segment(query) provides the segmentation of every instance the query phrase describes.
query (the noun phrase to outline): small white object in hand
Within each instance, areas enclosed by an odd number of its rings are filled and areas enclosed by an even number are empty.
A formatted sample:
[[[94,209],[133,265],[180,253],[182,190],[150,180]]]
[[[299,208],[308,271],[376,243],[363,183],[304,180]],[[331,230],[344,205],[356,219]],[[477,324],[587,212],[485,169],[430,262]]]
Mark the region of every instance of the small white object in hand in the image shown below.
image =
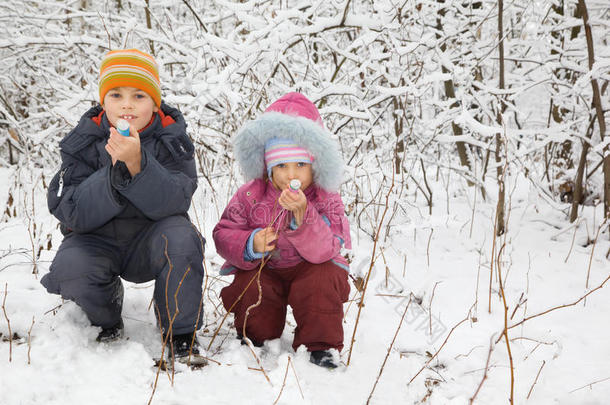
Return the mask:
[[[130,135],[129,128],[129,124],[126,120],[122,119],[118,119],[120,120],[117,120],[116,128],[119,133],[124,136],[128,136]]]
[[[294,179],[290,181],[290,186],[291,190],[296,192],[297,191],[300,189],[301,185],[301,184],[300,180],[296,179]]]

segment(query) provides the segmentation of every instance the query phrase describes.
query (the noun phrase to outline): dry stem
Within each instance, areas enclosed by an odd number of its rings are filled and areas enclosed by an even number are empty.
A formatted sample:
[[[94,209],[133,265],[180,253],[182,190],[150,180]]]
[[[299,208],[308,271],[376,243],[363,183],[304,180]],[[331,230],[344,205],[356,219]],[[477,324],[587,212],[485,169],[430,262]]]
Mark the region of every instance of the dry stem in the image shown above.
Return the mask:
[[[188,267],[182,277],[176,289],[174,296],[175,308],[174,315],[170,317],[168,294],[168,290],[169,278],[173,270],[173,265],[168,254],[168,240],[166,236],[162,235],[165,241],[164,253],[169,266],[168,273],[166,277],[165,294],[165,300],[169,323],[167,331],[163,331],[162,335],[164,338],[162,344],[162,350],[160,360],[162,363],[165,355],[165,348],[168,343],[168,339],[171,346],[171,354],[172,374],[170,378],[170,383],[173,385],[175,373],[175,359],[172,342],[173,326],[175,319],[179,312],[177,297],[185,278],[191,269]],[[151,404],[155,393],[161,368],[161,364],[159,364],[156,374],[152,392],[148,404],[149,405]],[[159,321],[161,321],[159,311],[157,311],[159,316]]]
[[[366,404],[369,404],[377,385],[384,370],[385,366],[394,344],[397,337],[405,316],[410,305],[412,297],[412,293],[411,296],[404,310],[397,328],[394,336],[389,347],[383,362],[376,380],[367,400]]]
[[[290,356],[288,356],[288,359],[282,385],[279,393],[278,396],[274,402],[273,405],[276,405],[280,398],[283,392],[284,387],[285,387],[288,371],[291,360]]]
[[[514,366],[511,349],[510,342],[508,335],[508,307],[506,301],[506,297],[504,289],[502,280],[501,267],[501,261],[502,253],[506,245],[504,243],[499,252],[497,258],[497,262],[498,278],[499,286],[504,308],[504,328],[502,334],[505,338],[510,365],[510,403],[514,405]]]
[[[610,274],[599,286],[590,291],[580,298],[573,303],[556,306],[537,314],[529,316],[517,323],[508,327],[507,329],[510,329],[520,325],[531,319],[544,315],[555,310],[567,307],[576,305],[583,300],[588,296],[594,292],[604,287],[605,283],[610,279]]]
[[[429,304],[429,327],[430,335],[432,335],[432,303],[434,296],[436,287],[441,281],[437,282],[436,282],[433,288]]]
[[[301,388],[298,376],[294,367],[294,365],[292,361],[289,363],[293,371],[297,384],[298,387],[302,398],[305,399],[303,392]]]
[[[571,391],[569,392],[571,393],[587,387],[591,388],[592,385],[606,381],[610,380],[610,377],[608,377],[603,379],[595,381],[578,388]]]
[[[492,335],[490,339],[490,342],[488,354],[485,367],[484,369],[484,373],[483,377],[476,390],[472,397],[470,399],[469,404],[471,405],[473,404],[475,399],[487,378],[489,369],[489,364],[492,352],[495,345],[494,342],[494,335]]]
[[[371,262],[367,274],[363,290],[360,299],[358,306],[358,311],[354,328],[352,336],[351,341],[348,357],[347,365],[349,366],[350,364],[352,352],[355,341],[355,337],[357,330],[361,313],[363,307],[364,301],[365,296],[373,267],[375,263],[375,256],[377,244],[385,216],[389,208],[389,198],[394,187],[394,169],[392,172],[392,182],[387,194],[386,197],[385,207],[375,235],[372,255],[371,256]]]
[[[426,252],[427,256],[427,266],[429,269],[430,263],[430,245],[434,229],[432,228],[431,228],[429,237],[428,239]]]
[[[598,228],[593,244],[591,251],[587,272],[586,283],[585,287],[588,288],[589,286],[590,271],[592,263],[594,252],[601,229],[603,228],[606,223],[608,219],[608,217],[606,217],[602,223]],[[586,305],[586,301],[585,299],[585,303]]]
[[[246,344],[250,350],[252,354],[260,368],[260,370],[263,374],[271,386],[273,386],[273,385],[262,364],[259,357],[256,354],[254,350],[253,345],[250,339],[245,336],[244,335],[243,340]]]
[[[430,363],[433,359],[437,357],[437,356],[443,348],[454,331],[456,329],[463,323],[469,320],[470,316],[471,310],[469,310],[467,316],[453,327],[438,350],[430,358],[424,365],[411,379],[408,383],[407,385],[414,381],[414,380]]]
[[[260,280],[260,275],[266,263],[270,259],[264,255],[257,271],[240,294],[235,301],[226,312],[221,321],[219,326],[216,329],[208,345],[207,350],[211,350],[210,349],[214,341],[225,321],[235,306],[242,298],[252,283],[256,278]],[[259,302],[262,298],[262,291],[259,283]],[[272,225],[278,217],[275,217],[268,226]],[[244,322],[244,331],[245,333],[246,322]],[[266,238],[263,243],[266,245]],[[247,309],[250,310],[251,306]],[[274,206],[274,212],[276,207]],[[246,337],[244,332],[244,337]],[[257,362],[259,361],[257,358]]]
[[[35,321],[34,315],[32,318],[32,322],[31,326],[28,331],[28,350],[27,354],[28,358],[28,365],[32,364],[31,363],[31,334]]]
[[[7,315],[5,307],[6,298],[8,293],[7,289],[8,287],[8,283],[5,283],[5,292],[3,300],[2,309],[8,326],[9,344],[9,362],[12,362],[12,332],[10,324],[10,321]]]
[[[539,370],[531,387],[526,398],[527,399],[529,399],[534,387],[538,380],[540,374],[545,364],[545,360],[543,360],[542,364]]]

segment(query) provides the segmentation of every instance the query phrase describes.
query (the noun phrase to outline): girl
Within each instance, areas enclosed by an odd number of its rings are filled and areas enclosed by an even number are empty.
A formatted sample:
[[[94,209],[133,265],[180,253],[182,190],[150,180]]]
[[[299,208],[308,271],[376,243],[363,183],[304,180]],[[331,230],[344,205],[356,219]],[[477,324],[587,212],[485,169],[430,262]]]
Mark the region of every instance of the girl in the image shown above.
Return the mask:
[[[234,144],[236,157],[248,182],[240,188],[230,201],[213,233],[217,251],[226,261],[220,274],[235,274],[234,281],[220,292],[224,307],[235,315],[235,326],[239,338],[248,337],[257,346],[267,340],[280,338],[284,327],[287,305],[291,305],[297,325],[293,345],[295,350],[301,345],[307,346],[312,363],[329,368],[337,368],[338,360],[330,350],[343,348],[343,304],[349,296],[348,263],[340,254],[341,247],[351,248],[349,226],[338,191],[342,176],[342,159],[336,144],[324,128],[317,107],[302,94],[289,93],[274,102],[258,119],[246,123],[236,137]]]

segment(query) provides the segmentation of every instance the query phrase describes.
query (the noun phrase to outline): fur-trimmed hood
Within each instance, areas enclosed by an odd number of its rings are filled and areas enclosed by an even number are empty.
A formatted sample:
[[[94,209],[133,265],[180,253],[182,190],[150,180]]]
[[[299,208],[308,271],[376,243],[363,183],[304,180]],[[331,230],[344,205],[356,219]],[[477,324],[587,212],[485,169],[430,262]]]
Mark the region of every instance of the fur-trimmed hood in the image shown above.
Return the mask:
[[[246,181],[258,178],[264,178],[266,172],[264,156],[266,142],[272,138],[287,139],[294,141],[300,146],[308,150],[314,158],[312,165],[314,181],[319,187],[332,192],[337,191],[342,183],[343,171],[343,160],[337,144],[323,125],[318,111],[314,104],[300,93],[288,93],[269,106],[261,116],[254,120],[246,122],[234,139],[234,147],[235,155]]]

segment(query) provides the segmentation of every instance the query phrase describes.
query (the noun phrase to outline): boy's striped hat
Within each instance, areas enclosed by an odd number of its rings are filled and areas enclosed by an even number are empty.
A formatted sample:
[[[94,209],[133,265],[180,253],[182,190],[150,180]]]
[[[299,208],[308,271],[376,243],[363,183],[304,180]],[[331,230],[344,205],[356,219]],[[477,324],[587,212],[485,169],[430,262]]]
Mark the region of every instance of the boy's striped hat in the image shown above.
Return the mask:
[[[102,60],[100,71],[99,88],[100,102],[103,103],[105,95],[112,89],[118,87],[132,87],[137,88],[149,94],[159,108],[161,101],[161,94],[159,72],[158,66],[155,60],[151,55],[136,49],[126,49],[122,50],[109,51]]]

